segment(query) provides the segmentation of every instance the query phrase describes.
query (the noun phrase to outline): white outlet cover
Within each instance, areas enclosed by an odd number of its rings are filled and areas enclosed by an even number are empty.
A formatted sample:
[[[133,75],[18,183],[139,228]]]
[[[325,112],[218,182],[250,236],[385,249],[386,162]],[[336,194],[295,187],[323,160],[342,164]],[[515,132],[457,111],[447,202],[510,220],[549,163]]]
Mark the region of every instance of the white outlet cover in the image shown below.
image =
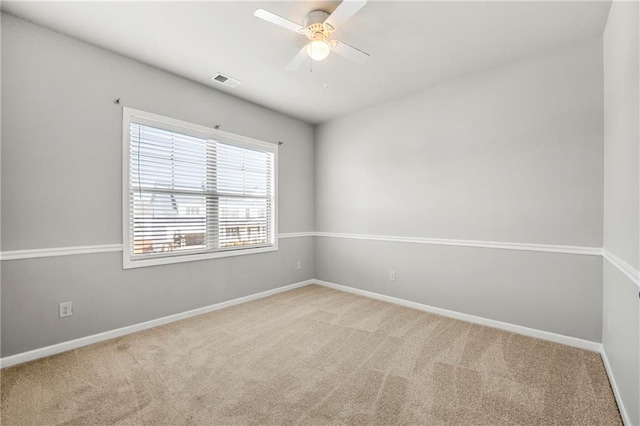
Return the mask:
[[[72,316],[73,312],[72,306],[72,302],[64,302],[59,304],[59,318],[62,318]]]

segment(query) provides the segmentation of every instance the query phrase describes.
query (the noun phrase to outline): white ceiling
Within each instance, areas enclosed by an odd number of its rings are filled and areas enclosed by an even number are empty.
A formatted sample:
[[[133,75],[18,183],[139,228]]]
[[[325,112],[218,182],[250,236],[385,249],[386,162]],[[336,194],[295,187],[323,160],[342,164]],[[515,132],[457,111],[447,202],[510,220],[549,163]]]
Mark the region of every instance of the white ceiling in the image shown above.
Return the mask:
[[[283,69],[306,42],[304,37],[253,17],[256,8],[264,8],[302,25],[306,12],[316,9],[332,12],[339,2],[311,1],[249,2],[239,1],[179,2],[14,2],[2,1],[3,11],[71,36],[315,124],[458,77],[531,55],[602,35],[610,5],[610,1],[518,1],[468,2],[446,1],[371,1],[357,14],[334,33],[336,38],[370,53],[371,57],[366,65],[358,65],[333,53],[328,60],[328,88],[324,88],[325,68],[323,63],[314,63],[313,72],[309,72],[309,62],[294,73]],[[229,89],[209,80],[217,71],[243,81],[237,89]]]

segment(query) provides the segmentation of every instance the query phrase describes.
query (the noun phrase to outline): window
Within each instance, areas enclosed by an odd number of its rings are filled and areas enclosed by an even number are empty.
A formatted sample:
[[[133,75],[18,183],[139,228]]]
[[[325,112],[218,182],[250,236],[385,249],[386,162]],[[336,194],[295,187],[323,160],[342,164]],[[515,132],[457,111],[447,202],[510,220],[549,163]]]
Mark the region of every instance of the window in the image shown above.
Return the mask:
[[[141,111],[124,108],[123,121],[123,268],[163,264],[277,250],[276,225],[277,145],[256,140]]]

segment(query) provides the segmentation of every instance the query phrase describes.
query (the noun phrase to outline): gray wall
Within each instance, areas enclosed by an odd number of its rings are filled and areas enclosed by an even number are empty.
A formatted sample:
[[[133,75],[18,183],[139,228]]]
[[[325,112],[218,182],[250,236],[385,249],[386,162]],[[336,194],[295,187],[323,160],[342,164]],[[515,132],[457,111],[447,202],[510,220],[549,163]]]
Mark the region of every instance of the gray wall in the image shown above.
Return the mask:
[[[612,378],[616,384],[621,397],[623,406],[629,417],[631,426],[640,424],[639,398],[640,376],[639,336],[638,313],[638,294],[640,288],[617,268],[605,259],[604,264],[603,331],[602,344],[611,368]],[[609,329],[607,317],[610,317],[610,332]]]
[[[221,124],[222,130],[268,141],[285,141],[279,152],[279,233],[313,231],[313,126],[206,87],[14,18],[2,15],[2,247],[3,251],[121,243],[121,151],[122,111],[112,101],[120,97],[124,105],[205,125]],[[111,253],[2,262],[2,357],[55,343],[215,303],[314,277],[312,237],[281,239],[279,252],[122,271],[121,253]],[[58,302],[74,301],[74,316],[60,321],[57,317]],[[303,271],[296,271],[296,260],[303,260]]]
[[[604,153],[604,249],[628,264],[637,271],[640,259],[640,202],[639,145],[640,141],[639,98],[639,7],[637,2],[619,2],[613,1],[604,35]],[[640,286],[605,259],[604,263],[603,346],[622,397],[624,408],[632,425],[640,425],[640,388],[639,297]],[[608,325],[611,321],[610,332]]]
[[[4,356],[138,323],[275,288],[285,284],[311,279],[314,273],[308,270],[295,271],[295,261],[300,258],[305,265],[313,265],[313,245],[310,238],[283,239],[277,252],[153,267],[122,270],[122,253],[111,253],[31,259],[4,262],[2,289],[2,335]],[[69,300],[73,301],[73,317],[57,319],[57,303]]]
[[[599,257],[578,255],[481,248],[328,238],[318,237],[316,241],[316,277],[331,282],[459,312],[593,341],[600,341],[601,282],[602,264]],[[397,271],[395,283],[388,280],[388,270]]]
[[[605,166],[604,183],[604,247],[636,269],[640,269],[640,206],[639,141],[640,137],[639,120],[638,47],[638,2],[623,2],[613,1],[611,10],[603,38],[604,42],[604,87],[605,91],[604,104],[605,108],[604,123],[604,162]]]
[[[602,40],[596,39],[549,54],[476,74],[320,125],[316,132],[316,231],[326,232],[601,247],[603,211],[603,123]],[[342,239],[316,238],[316,278],[462,312],[595,341],[601,340],[602,267],[600,257],[528,252],[510,253],[493,249],[465,249],[437,246],[427,248],[408,243],[385,243]],[[398,283],[388,282],[388,269],[397,270]]]

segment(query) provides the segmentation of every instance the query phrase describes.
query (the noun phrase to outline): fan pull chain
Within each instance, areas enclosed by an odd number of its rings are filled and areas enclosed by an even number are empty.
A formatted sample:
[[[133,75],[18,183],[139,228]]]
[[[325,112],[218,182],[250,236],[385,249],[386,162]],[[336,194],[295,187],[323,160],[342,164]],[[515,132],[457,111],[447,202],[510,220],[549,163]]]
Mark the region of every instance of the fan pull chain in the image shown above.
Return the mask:
[[[328,66],[329,56],[324,60],[325,64],[325,76],[324,89],[327,89],[329,85],[328,83],[329,81],[329,68]]]

